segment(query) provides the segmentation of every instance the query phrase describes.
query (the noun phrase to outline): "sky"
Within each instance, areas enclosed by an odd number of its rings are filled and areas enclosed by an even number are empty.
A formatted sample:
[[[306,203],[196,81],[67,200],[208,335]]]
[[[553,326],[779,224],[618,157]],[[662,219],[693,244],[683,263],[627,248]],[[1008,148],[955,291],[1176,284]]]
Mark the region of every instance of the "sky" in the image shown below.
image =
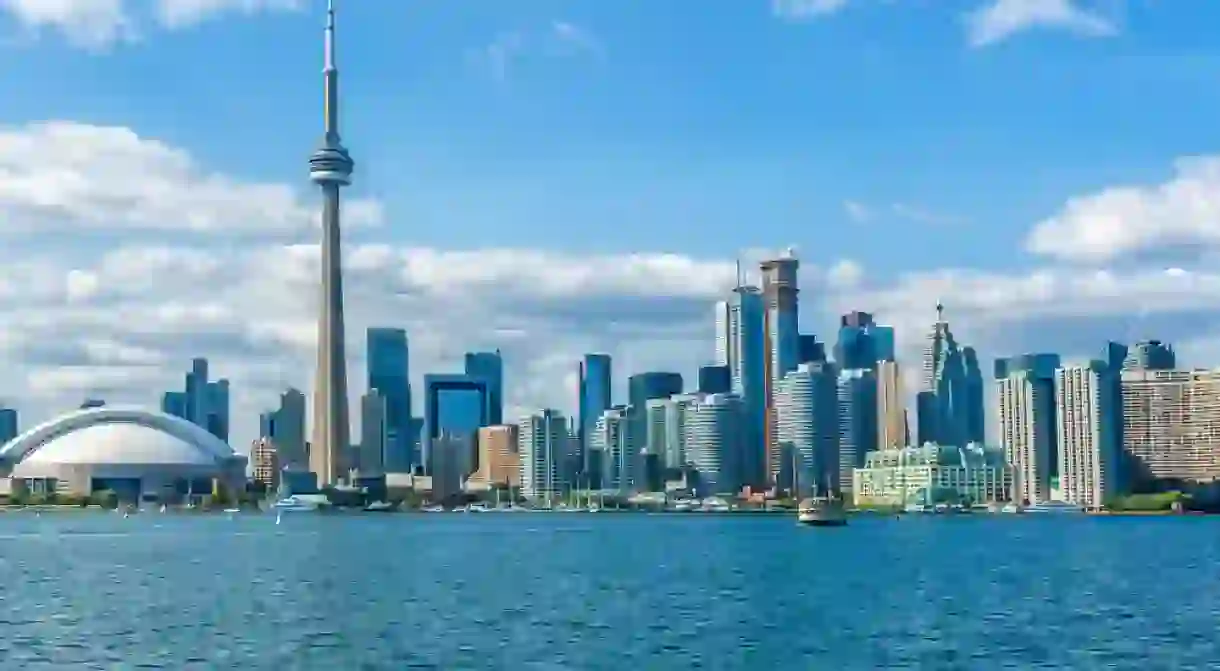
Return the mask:
[[[959,341],[978,348],[988,371],[993,357],[1052,350],[1071,360],[1097,356],[1106,340],[1170,340],[1185,366],[1220,366],[1220,46],[1209,27],[1220,24],[1220,2],[1192,0],[339,0],[342,135],[357,164],[354,185],[345,192],[345,268],[352,395],[364,393],[364,328],[372,324],[408,329],[413,374],[459,371],[464,351],[500,348],[505,354],[507,417],[542,406],[574,411],[577,363],[584,352],[610,352],[620,399],[628,374],[673,369],[691,378],[713,356],[713,305],[734,283],[734,267],[793,246],[801,259],[801,328],[832,342],[837,314],[860,308],[895,326],[910,385],[939,299]],[[312,388],[320,197],[307,181],[307,158],[322,136],[322,0],[0,0],[0,400],[21,410],[25,427],[74,408],[86,397],[155,406],[163,390],[179,387],[192,356],[209,357],[214,374],[233,380],[234,447],[242,450],[284,387]]]

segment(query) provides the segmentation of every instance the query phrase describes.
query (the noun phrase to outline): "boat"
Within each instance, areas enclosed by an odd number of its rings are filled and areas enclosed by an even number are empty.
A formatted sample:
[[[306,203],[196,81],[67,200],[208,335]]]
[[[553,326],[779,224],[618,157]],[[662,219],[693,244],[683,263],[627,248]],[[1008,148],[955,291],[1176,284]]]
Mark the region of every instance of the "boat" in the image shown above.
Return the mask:
[[[1023,512],[1023,510],[1020,506],[1015,503],[1008,503],[999,508],[999,512],[1003,514],[1019,514]]]
[[[467,508],[467,512],[478,513],[490,512],[491,508],[486,503],[482,502],[471,503]]]
[[[366,512],[386,512],[395,510],[398,506],[390,502],[379,501],[375,501],[368,504],[363,508]]]
[[[431,506],[422,507],[421,511],[427,513],[441,513],[445,512],[445,508],[440,505],[431,505]]]
[[[227,508],[223,511],[228,514],[235,514],[241,512],[239,508],[233,507],[235,508]]]
[[[318,510],[317,504],[300,498],[296,496],[289,496],[275,502],[273,506],[277,511],[288,512],[310,512]]]
[[[1066,502],[1060,501],[1043,501],[1025,508],[1024,512],[1032,514],[1085,514],[1084,507]]]
[[[813,526],[845,526],[847,522],[846,511],[841,500],[831,496],[822,497],[814,496],[801,501],[798,507],[798,524]]]
[[[827,486],[827,495],[819,497],[815,481],[811,497],[801,500],[798,506],[797,520],[799,525],[814,526],[845,526],[847,522],[847,516],[844,504],[841,498],[833,495],[829,486]],[[793,492],[799,492],[796,475],[799,471],[794,454],[793,461]]]

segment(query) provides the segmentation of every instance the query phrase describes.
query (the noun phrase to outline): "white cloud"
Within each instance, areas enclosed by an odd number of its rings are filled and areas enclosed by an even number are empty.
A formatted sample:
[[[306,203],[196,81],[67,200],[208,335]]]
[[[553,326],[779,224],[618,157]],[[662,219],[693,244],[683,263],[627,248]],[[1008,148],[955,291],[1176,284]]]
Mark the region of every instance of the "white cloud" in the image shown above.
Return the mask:
[[[304,0],[157,0],[156,5],[158,18],[162,25],[172,29],[194,25],[217,15],[229,13],[252,14],[262,12],[302,10],[305,5]]]
[[[0,0],[0,10],[10,15],[33,36],[46,29],[58,30],[67,40],[76,45],[89,48],[99,48],[134,36],[132,21],[125,8],[123,0]]]
[[[788,20],[801,20],[815,18],[836,13],[847,6],[849,0],[772,0],[772,11],[775,15]]]
[[[1098,37],[1114,35],[1118,32],[1118,27],[1112,20],[1096,12],[1083,9],[1077,0],[990,0],[987,4],[967,14],[965,19],[969,42],[974,46],[987,46],[1004,40],[1020,32],[1038,28],[1063,30],[1083,36]]]
[[[1081,262],[1107,262],[1123,256],[1167,249],[1201,248],[1214,249],[1220,245],[1220,156],[1179,159],[1175,164],[1175,177],[1161,184],[1149,186],[1115,186],[1070,199],[1059,212],[1034,226],[1026,241],[1028,250],[1057,259]]]
[[[305,231],[318,220],[317,209],[301,203],[298,190],[282,184],[248,183],[202,169],[187,153],[153,140],[144,139],[125,127],[102,127],[60,121],[35,123],[20,127],[0,128],[0,205],[5,215],[0,222],[0,233],[46,233],[58,230],[154,230],[203,233],[293,234]],[[381,223],[381,207],[375,202],[356,200],[349,210],[349,220],[359,227]]]
[[[137,17],[152,13],[161,27],[169,29],[185,28],[222,14],[253,14],[261,12],[298,10],[305,6],[304,0],[0,0],[0,13],[7,13],[32,36],[46,30],[58,31],[72,45],[93,49],[102,48],[118,42],[134,40],[137,36]]]

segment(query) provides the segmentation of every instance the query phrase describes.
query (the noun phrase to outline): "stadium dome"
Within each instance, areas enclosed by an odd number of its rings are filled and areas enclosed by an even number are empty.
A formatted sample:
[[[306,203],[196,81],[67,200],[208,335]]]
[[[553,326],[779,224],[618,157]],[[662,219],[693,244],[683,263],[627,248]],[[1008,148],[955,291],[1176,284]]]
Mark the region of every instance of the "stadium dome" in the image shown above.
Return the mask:
[[[134,408],[104,406],[76,411],[41,424],[25,432],[0,448],[0,469],[8,473],[12,483],[20,482],[39,490],[86,494],[102,489],[117,491],[124,498],[167,499],[191,492],[206,493],[212,491],[212,481],[218,479],[230,487],[244,481],[246,458],[234,452],[226,443],[195,424],[170,415]]]

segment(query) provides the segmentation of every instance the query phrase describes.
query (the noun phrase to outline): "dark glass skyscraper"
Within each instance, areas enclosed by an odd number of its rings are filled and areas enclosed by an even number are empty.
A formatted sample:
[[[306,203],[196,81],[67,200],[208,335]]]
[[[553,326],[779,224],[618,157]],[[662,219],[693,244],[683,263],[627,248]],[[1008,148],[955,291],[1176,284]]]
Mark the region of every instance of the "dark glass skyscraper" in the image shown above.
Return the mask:
[[[800,334],[798,341],[798,359],[799,363],[820,363],[826,361],[825,343],[819,342],[816,335],[812,334]]]
[[[482,352],[466,353],[465,358],[465,374],[472,378],[484,380],[487,386],[488,402],[488,423],[492,425],[498,425],[503,423],[503,361],[500,351]]]
[[[0,407],[0,446],[15,438],[18,434],[19,429],[18,422],[18,413],[15,409]]]
[[[367,385],[369,390],[377,390],[384,400],[386,433],[384,467],[387,472],[406,472],[418,459],[409,429],[411,414],[411,390],[409,374],[409,350],[407,334],[404,329],[375,327],[367,330]]]
[[[713,394],[730,393],[732,389],[732,378],[729,366],[725,365],[702,366],[698,371],[698,391],[705,394]]]
[[[599,463],[591,463],[593,456],[588,448],[598,420],[606,410],[612,406],[612,360],[609,354],[586,354],[580,365],[578,397],[578,440],[577,444],[583,475],[589,480],[588,487],[600,489],[603,466]]]

